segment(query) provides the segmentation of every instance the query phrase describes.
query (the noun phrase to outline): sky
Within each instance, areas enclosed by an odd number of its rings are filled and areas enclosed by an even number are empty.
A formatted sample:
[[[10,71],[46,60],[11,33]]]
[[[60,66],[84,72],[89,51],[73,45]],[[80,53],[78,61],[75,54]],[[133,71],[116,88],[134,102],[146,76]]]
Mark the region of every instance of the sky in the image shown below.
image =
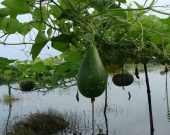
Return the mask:
[[[31,45],[4,45],[0,44],[0,57],[5,57],[11,59],[17,59],[22,60],[31,59],[31,57],[30,53],[29,53],[31,49]],[[40,53],[39,57],[43,59],[47,58],[51,56],[57,56],[61,54],[60,52],[56,50],[51,47],[51,43],[49,42],[42,50]],[[160,6],[169,5],[169,8],[155,8],[161,10],[165,10],[165,11],[170,13],[170,10],[167,9],[170,9],[170,0],[158,0],[155,6]],[[24,40],[18,38],[18,35],[14,35],[7,39],[7,41],[8,43],[19,42],[19,40]],[[148,12],[151,14],[153,14],[160,17],[161,18],[167,18],[168,16],[152,12]],[[29,16],[22,17],[20,15],[18,18],[23,21],[29,18]],[[31,40],[34,35],[32,34],[28,34],[26,37],[26,39]],[[133,0],[135,1],[142,5],[144,4],[145,0]],[[133,7],[135,8],[135,5],[132,0],[126,0],[127,2],[127,4],[132,3],[133,3],[132,6]],[[147,0],[147,2],[146,6],[150,4],[152,0]],[[126,7],[126,5],[121,5],[124,7]],[[1,38],[0,40],[2,40]],[[49,50],[48,48],[49,46]]]

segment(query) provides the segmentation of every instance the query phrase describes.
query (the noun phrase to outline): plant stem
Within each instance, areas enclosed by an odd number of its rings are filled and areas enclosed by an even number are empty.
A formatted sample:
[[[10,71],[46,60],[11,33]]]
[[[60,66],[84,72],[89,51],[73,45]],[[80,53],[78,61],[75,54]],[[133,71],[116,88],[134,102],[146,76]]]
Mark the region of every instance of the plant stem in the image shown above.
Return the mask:
[[[105,97],[105,103],[104,110],[104,114],[106,114],[107,102],[107,86],[108,76],[107,74],[106,80],[106,84]]]

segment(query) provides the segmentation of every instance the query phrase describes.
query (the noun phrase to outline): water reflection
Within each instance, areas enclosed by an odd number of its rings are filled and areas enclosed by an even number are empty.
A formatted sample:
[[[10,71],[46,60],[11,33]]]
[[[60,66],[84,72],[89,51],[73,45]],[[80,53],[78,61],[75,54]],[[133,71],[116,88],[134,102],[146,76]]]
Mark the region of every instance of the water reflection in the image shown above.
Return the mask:
[[[170,123],[170,113],[169,106],[168,93],[167,80],[167,73],[166,75],[166,81],[165,94],[167,106],[167,116]]]
[[[9,101],[9,108],[8,115],[5,127],[5,133],[9,132],[8,131],[8,127],[11,114],[12,106],[12,101]]]

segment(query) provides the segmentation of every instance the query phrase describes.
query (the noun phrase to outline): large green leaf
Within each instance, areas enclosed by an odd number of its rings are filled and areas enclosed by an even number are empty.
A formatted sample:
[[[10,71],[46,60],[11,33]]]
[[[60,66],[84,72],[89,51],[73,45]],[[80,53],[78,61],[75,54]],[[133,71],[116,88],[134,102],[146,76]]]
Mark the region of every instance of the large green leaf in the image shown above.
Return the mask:
[[[32,59],[34,60],[39,54],[45,45],[47,44],[48,40],[43,32],[40,31],[37,35],[35,41],[35,42],[32,47],[31,49]]]
[[[19,13],[30,13],[30,9],[28,3],[27,5],[26,1],[22,0],[4,0],[1,4],[11,9],[17,10]]]
[[[61,0],[57,0],[59,4],[62,8],[67,9],[69,8],[65,1]]]
[[[169,17],[165,19],[161,19],[161,20],[170,30],[170,22],[169,24],[170,20],[170,15]]]
[[[65,43],[68,42],[72,43],[73,41],[72,40],[73,38],[77,38],[75,34],[73,33],[71,34],[61,34],[55,37],[53,37],[52,36],[51,41],[61,42]]]
[[[62,13],[61,9],[58,7],[54,5],[50,5],[51,8],[49,12],[57,19],[58,19],[58,18]]]
[[[154,34],[156,35],[153,35],[150,39],[152,43],[158,45],[162,44],[162,39],[160,35],[158,34]]]
[[[55,37],[53,37],[51,38],[52,46],[52,47],[62,52],[68,50],[69,48],[69,43],[73,43],[72,39],[74,38],[74,34],[67,35],[65,34],[61,34]]]
[[[121,17],[126,19],[127,18],[127,14],[123,11],[111,11],[112,16],[115,17]],[[117,21],[116,19],[115,21]]]
[[[3,8],[1,9],[0,10],[0,17],[5,17],[10,15],[10,18],[17,18],[15,17],[19,14],[25,14],[20,12],[20,11],[13,9],[7,8]]]
[[[52,43],[52,47],[57,50],[63,52],[69,49],[69,43],[57,42],[53,41]]]
[[[10,18],[10,19],[6,26],[6,31],[7,33],[14,34],[17,30],[18,27],[21,26],[21,22],[20,24],[19,21],[16,19],[14,19]]]
[[[40,11],[39,7],[38,9],[37,7],[32,13],[33,17],[33,20],[35,20],[42,21],[40,20],[47,21],[48,19],[48,15],[49,17],[47,9],[45,8],[47,7],[42,6]]]
[[[45,30],[46,29],[46,25],[42,22],[38,22],[33,24],[32,23],[32,27],[33,27],[39,31]]]
[[[69,62],[79,63],[81,60],[81,54],[82,53],[78,52],[73,51],[75,52],[71,51],[73,52],[68,52],[66,56],[65,55],[65,59],[68,63]]]
[[[43,62],[39,62],[31,66],[31,70],[33,70],[35,72],[40,72],[46,69],[46,67]]]
[[[24,36],[31,31],[32,27],[32,24],[25,22],[21,24],[24,25],[24,26],[18,29],[17,32]]]
[[[11,12],[9,8],[1,8],[0,11],[0,17],[5,17],[11,14],[9,13]]]
[[[8,18],[0,18],[0,29],[4,31],[5,31],[7,25],[10,19]]]
[[[137,15],[140,16],[141,16],[148,12],[150,10],[144,10],[139,12],[141,13],[139,14]],[[135,1],[133,1],[136,5],[138,8],[143,8],[143,6],[139,4]]]
[[[52,34],[52,28],[48,28],[47,33],[49,39]]]
[[[69,69],[70,71],[70,67],[69,63],[64,63],[61,65],[57,66],[57,68],[55,70],[56,73],[59,74],[65,74]]]
[[[7,65],[16,61],[17,60],[12,60],[7,58],[1,57],[0,58],[0,65]]]

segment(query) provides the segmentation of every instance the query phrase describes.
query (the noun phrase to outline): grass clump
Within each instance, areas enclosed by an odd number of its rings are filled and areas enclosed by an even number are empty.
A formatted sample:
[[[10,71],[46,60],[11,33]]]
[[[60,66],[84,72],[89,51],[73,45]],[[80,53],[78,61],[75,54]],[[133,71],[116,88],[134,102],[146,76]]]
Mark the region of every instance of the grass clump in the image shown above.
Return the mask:
[[[83,115],[76,112],[68,111],[64,110],[66,111],[61,112],[57,110],[53,109],[47,109],[47,111],[37,111],[34,113],[30,113],[29,115],[25,115],[20,117],[16,116],[18,117],[13,118],[8,127],[6,131],[5,130],[5,135],[62,135],[73,134],[78,132],[83,133],[89,132],[91,131],[89,119],[88,121],[88,116],[87,118],[85,113],[83,119]]]
[[[69,125],[69,124],[65,118],[62,116],[58,114],[60,113],[55,113],[50,111],[46,112],[39,112],[39,111],[33,114],[27,115],[29,116],[24,116],[23,118],[19,118],[19,120],[15,120],[17,121],[12,124],[10,131],[7,132],[6,135],[51,135],[49,134],[60,132],[66,129]]]

